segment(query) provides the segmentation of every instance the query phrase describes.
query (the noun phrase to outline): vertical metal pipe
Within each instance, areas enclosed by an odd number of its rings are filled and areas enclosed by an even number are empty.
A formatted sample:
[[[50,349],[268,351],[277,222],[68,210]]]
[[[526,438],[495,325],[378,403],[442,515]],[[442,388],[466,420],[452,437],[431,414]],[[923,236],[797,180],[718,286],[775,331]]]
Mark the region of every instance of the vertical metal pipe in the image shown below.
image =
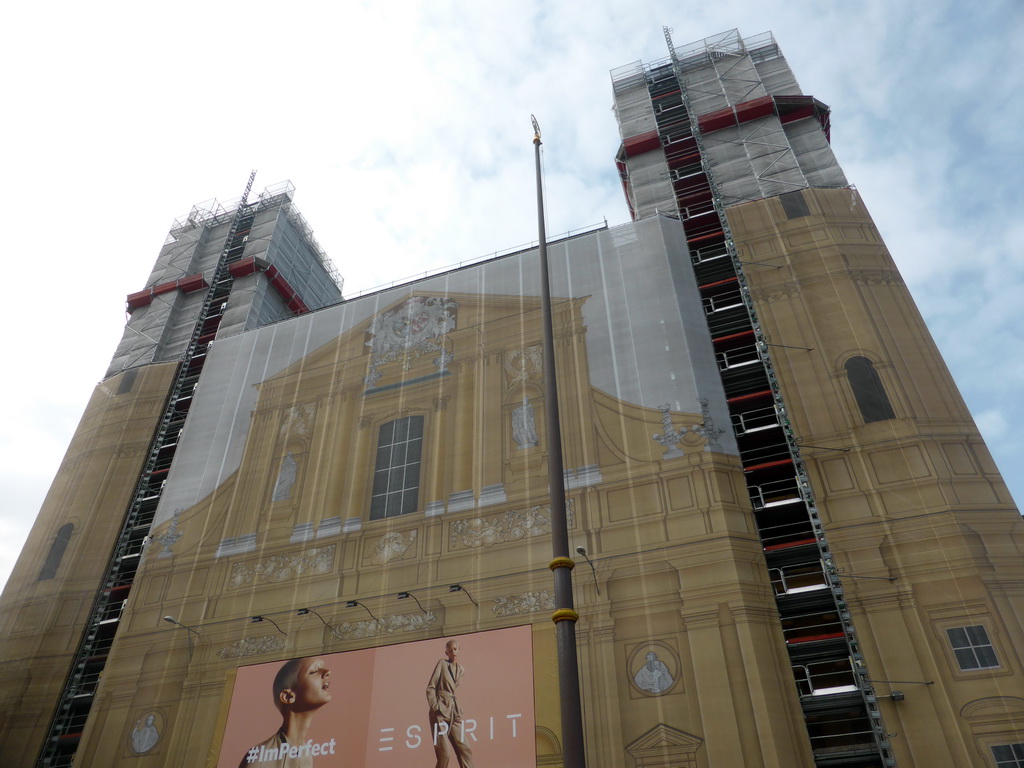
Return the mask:
[[[556,609],[552,617],[556,625],[557,656],[560,697],[563,764],[565,768],[585,768],[585,757],[576,637],[576,622],[579,616],[574,609],[571,572],[574,564],[569,555],[569,547],[561,437],[555,364],[552,311],[547,253],[540,150],[541,140],[539,125],[532,115],[533,121],[537,190],[543,333],[543,356],[545,403],[553,559],[550,564],[554,579]]]

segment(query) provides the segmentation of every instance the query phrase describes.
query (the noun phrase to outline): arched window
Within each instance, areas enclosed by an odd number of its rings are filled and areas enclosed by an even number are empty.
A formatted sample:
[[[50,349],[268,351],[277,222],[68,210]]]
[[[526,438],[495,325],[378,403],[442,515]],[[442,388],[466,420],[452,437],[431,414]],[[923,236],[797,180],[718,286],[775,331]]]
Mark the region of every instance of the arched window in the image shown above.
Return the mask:
[[[52,543],[42,568],[39,575],[38,580],[47,580],[54,577],[60,565],[75,526],[69,522],[59,529]]]
[[[867,423],[892,419],[895,415],[880,378],[871,361],[864,357],[859,356],[849,359],[844,366],[855,398],[863,419]]]
[[[423,428],[423,416],[412,416],[385,423],[380,427],[371,500],[370,519],[375,520],[409,513],[417,510],[420,474]]]

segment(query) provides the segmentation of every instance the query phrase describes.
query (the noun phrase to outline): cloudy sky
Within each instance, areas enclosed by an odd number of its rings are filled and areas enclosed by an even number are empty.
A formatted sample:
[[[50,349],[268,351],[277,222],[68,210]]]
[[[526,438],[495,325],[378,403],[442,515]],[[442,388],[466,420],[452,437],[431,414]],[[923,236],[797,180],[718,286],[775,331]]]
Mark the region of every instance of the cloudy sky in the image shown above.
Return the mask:
[[[171,222],[202,200],[238,198],[251,169],[258,169],[256,189],[290,178],[298,205],[353,292],[532,241],[536,235],[530,114],[537,114],[544,132],[549,234],[628,219],[612,160],[619,141],[611,106],[609,69],[640,59],[653,62],[668,55],[661,28],[667,24],[680,45],[735,27],[746,37],[772,29],[803,89],[832,106],[833,145],[850,181],[858,187],[910,286],[1018,502],[1024,502],[1024,444],[1015,431],[1024,427],[1024,333],[1020,307],[1024,293],[1024,201],[1020,128],[1024,121],[1024,70],[1014,56],[1024,35],[1024,6],[1017,0],[968,5],[950,0],[723,0],[703,4],[652,0],[498,0],[290,3],[179,0],[163,4],[59,1],[8,6],[0,28],[0,62],[6,75],[1,158],[8,355],[0,387],[6,415],[0,428],[0,582],[6,580],[94,385],[102,375],[123,329],[125,295],[142,288]]]

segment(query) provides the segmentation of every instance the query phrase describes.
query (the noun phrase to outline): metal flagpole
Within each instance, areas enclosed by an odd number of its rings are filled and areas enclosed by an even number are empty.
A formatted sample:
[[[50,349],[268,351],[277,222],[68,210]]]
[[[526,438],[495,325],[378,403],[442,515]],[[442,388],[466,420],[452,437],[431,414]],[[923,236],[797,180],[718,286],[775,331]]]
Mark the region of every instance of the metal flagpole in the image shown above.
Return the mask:
[[[562,747],[564,768],[585,768],[585,758],[576,638],[577,613],[574,609],[571,572],[575,564],[569,555],[569,547],[560,423],[558,408],[550,285],[547,255],[540,152],[541,142],[540,128],[535,117],[531,115],[534,133],[537,192],[543,326],[543,361],[548,449],[549,481],[553,557],[550,566],[554,576],[555,598],[555,611],[552,618],[556,626],[557,653],[561,714]]]

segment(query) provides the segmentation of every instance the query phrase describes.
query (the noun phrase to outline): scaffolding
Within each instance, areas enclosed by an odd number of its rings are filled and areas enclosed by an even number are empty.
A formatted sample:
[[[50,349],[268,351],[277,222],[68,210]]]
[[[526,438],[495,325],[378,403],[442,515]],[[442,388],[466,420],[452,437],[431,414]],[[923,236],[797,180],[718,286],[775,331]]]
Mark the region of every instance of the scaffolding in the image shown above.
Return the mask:
[[[101,587],[96,596],[36,764],[40,768],[71,768],[95,698],[98,685],[122,618],[176,451],[179,437],[192,402],[192,396],[205,362],[208,348],[216,336],[234,279],[232,267],[243,259],[248,235],[263,200],[247,203],[255,175],[253,171],[243,196],[233,204],[194,208],[193,226],[211,227],[223,223],[230,224],[219,258],[185,351],[182,356],[161,417],[104,575]]]
[[[200,227],[210,228],[232,222],[239,209],[243,207],[254,214],[280,208],[299,234],[304,244],[315,256],[340,292],[343,286],[343,280],[332,261],[316,240],[311,227],[293,203],[294,185],[289,180],[267,186],[257,197],[255,202],[249,203],[246,198],[238,198],[223,202],[213,199],[194,205],[186,216],[174,219],[164,245],[176,241],[187,233]]]
[[[724,211],[730,205],[829,182],[846,184],[830,150],[822,154],[821,141],[827,145],[827,107],[807,97],[786,101],[786,89],[800,92],[771,34],[744,39],[734,30],[686,46],[674,47],[668,28],[664,31],[671,57],[644,68],[637,62],[612,72],[617,112],[627,117],[622,129],[623,143],[617,161],[635,218],[653,213],[650,206],[663,206],[663,184],[671,186],[673,208],[682,223],[730,414],[771,584],[815,763],[820,767],[878,768],[896,765],[839,578],[773,366],[768,342],[762,331]],[[649,141],[651,121],[658,141]],[[799,118],[783,122],[800,108]]]
[[[825,104],[803,94],[771,32],[743,39],[735,29],[700,41],[671,49],[670,57],[645,65],[639,61],[611,70],[615,109],[623,143],[617,162],[634,218],[661,213],[688,215],[690,193],[697,193],[705,167],[713,176],[724,207],[811,187],[844,188],[849,185],[830,147],[829,109]],[[696,152],[694,134],[702,137],[702,152]],[[695,129],[689,125],[690,116],[699,122]],[[650,151],[664,147],[664,154]]]

